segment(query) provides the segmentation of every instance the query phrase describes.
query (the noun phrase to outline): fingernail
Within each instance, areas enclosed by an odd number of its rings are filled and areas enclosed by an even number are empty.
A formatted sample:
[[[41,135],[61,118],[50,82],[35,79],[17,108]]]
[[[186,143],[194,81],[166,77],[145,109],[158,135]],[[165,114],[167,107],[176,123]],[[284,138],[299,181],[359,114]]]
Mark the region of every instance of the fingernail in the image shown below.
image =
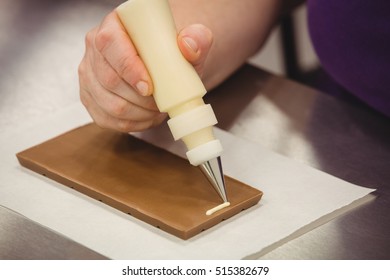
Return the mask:
[[[148,84],[144,81],[140,81],[136,84],[136,88],[141,95],[145,96],[149,95],[149,88]]]
[[[186,44],[193,52],[197,53],[199,48],[198,45],[192,38],[188,37],[184,37],[183,39]]]

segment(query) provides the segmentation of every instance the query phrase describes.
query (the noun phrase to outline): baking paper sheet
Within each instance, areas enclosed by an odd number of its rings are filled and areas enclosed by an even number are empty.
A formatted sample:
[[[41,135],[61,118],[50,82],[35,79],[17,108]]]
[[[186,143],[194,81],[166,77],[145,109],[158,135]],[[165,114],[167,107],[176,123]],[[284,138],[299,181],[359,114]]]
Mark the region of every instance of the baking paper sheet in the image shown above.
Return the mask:
[[[110,258],[117,259],[229,259],[256,258],[267,252],[277,245],[322,223],[372,198],[369,193],[375,190],[354,185],[265,149],[256,143],[245,140],[216,128],[216,136],[222,140],[225,151],[223,155],[224,172],[228,175],[263,191],[264,195],[259,204],[187,241],[172,236],[136,219],[22,167],[18,163],[15,154],[20,151],[81,125],[91,121],[82,105],[76,104],[64,109],[41,122],[21,126],[0,133],[0,204],[10,208]],[[167,127],[163,126],[145,133],[139,133],[135,135],[183,156],[184,149],[181,143],[173,143]]]

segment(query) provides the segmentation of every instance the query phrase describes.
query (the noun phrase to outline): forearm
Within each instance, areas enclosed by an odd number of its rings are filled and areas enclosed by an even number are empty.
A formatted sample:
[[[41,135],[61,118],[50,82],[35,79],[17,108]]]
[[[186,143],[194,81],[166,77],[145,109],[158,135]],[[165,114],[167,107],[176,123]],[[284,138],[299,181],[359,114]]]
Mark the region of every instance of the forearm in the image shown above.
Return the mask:
[[[210,28],[214,36],[214,42],[207,59],[202,78],[205,84],[208,89],[215,87],[225,79],[244,63],[251,56],[261,48],[272,28],[277,21],[282,10],[282,4],[283,0],[243,0],[239,1],[235,0],[170,0],[171,5],[178,30],[193,23],[201,23]]]

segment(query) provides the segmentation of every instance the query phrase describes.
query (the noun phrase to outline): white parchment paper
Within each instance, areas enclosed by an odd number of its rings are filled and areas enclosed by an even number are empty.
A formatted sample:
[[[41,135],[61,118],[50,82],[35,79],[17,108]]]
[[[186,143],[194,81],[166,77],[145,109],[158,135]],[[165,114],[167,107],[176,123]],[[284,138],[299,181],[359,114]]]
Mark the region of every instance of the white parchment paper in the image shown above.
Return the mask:
[[[216,134],[222,141],[225,151],[223,155],[224,170],[226,174],[261,190],[265,193],[259,204],[210,229],[187,241],[182,240],[53,181],[20,166],[14,154],[90,121],[89,117],[81,105],[75,104],[64,109],[40,122],[16,127],[11,131],[0,132],[0,204],[10,208],[110,258],[117,259],[230,259],[253,258],[284,240],[285,241],[297,234],[309,230],[311,225],[315,226],[352,208],[370,198],[368,194],[375,190],[354,185],[265,149],[258,144],[240,138],[216,128]],[[166,127],[162,127],[146,133],[138,133],[137,136],[178,154],[183,156],[183,146],[179,143],[174,143]]]

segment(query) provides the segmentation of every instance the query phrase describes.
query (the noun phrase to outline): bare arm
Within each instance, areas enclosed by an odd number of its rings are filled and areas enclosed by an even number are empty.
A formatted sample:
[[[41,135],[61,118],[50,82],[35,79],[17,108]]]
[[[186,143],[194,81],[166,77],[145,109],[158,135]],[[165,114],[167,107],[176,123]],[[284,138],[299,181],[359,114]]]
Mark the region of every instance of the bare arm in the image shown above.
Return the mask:
[[[170,0],[171,5],[178,30],[195,23],[200,23],[208,27],[212,32],[214,41],[205,63],[202,77],[206,87],[210,89],[220,83],[239,67],[262,46],[271,30],[279,18],[282,0],[214,0]]]

